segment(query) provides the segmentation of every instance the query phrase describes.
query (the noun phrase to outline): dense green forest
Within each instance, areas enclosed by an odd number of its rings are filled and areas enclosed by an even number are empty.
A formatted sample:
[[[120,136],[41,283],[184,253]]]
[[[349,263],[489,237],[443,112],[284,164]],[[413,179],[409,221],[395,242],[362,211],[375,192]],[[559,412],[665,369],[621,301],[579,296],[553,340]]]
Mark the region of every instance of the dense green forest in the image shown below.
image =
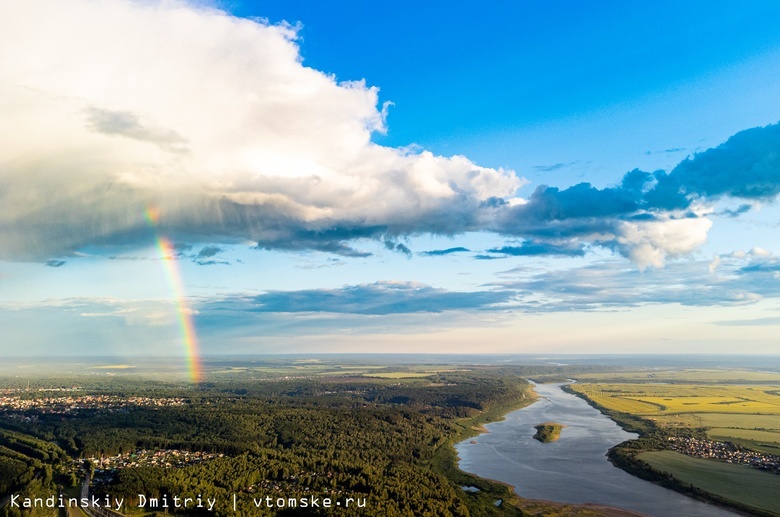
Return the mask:
[[[219,457],[179,468],[148,466],[103,471],[101,463],[85,462],[96,475],[92,493],[124,498],[126,508],[138,507],[140,493],[149,498],[196,497],[218,501],[212,510],[191,508],[177,510],[184,515],[233,515],[233,494],[243,515],[320,515],[334,511],[326,508],[286,509],[255,507],[254,500],[262,497],[329,498],[334,503],[353,499],[348,515],[457,515],[521,515],[509,502],[513,495],[503,486],[469,478],[469,484],[477,484],[484,490],[466,493],[446,473],[458,472],[451,463],[441,461],[455,440],[467,435],[476,423],[525,403],[527,384],[513,370],[505,368],[476,368],[465,371],[439,372],[423,378],[383,379],[357,376],[217,382],[179,386],[119,379],[115,382],[64,379],[58,384],[69,385],[76,381],[80,388],[67,392],[68,400],[87,401],[100,396],[167,398],[182,402],[172,406],[132,404],[99,408],[83,404],[58,412],[41,405],[15,411],[5,408],[0,423],[0,492],[50,495],[62,487],[77,485],[83,474],[79,467],[88,458],[105,458],[142,449],[220,452]],[[18,398],[30,400],[52,394],[20,389]],[[0,512],[4,515],[19,515],[19,510],[6,505]],[[507,504],[494,505],[499,498]],[[48,378],[48,386],[58,382]]]
[[[30,379],[0,379],[7,400],[0,410],[0,492],[42,497],[60,493],[77,494],[86,475],[91,475],[91,494],[124,499],[123,513],[198,515],[322,515],[334,512],[323,503],[351,505],[340,512],[345,515],[420,516],[597,515],[592,509],[556,507],[521,500],[508,487],[458,471],[453,444],[478,432],[479,426],[531,401],[533,394],[523,376],[559,374],[560,367],[461,367],[424,370],[389,368],[379,374],[334,373],[256,378],[247,375],[216,376],[203,384],[176,383],[130,376]],[[0,509],[0,516],[57,515],[57,511],[17,509],[7,504]],[[174,497],[213,502],[213,507],[173,507]],[[168,509],[143,507],[146,499],[172,502]],[[285,500],[295,499],[298,508],[290,508]],[[181,457],[198,460],[169,463]]]
[[[56,493],[55,478],[60,484],[65,483],[73,487],[78,481],[70,467],[71,462],[66,452],[57,445],[28,434],[0,428],[0,495],[15,491],[22,498]],[[51,510],[34,509],[23,511],[5,505],[0,511],[1,515],[10,517],[51,515]]]

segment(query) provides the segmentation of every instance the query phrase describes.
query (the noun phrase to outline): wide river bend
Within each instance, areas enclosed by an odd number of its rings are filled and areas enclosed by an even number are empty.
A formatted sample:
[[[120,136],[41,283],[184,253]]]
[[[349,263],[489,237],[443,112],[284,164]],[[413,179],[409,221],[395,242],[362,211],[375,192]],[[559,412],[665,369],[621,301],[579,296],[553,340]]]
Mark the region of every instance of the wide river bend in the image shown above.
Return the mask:
[[[460,458],[459,467],[466,472],[512,485],[520,497],[570,503],[595,503],[633,510],[652,517],[711,517],[732,516],[736,514],[653,484],[633,476],[612,465],[606,458],[607,450],[617,444],[637,436],[623,430],[614,422],[581,399],[563,391],[560,384],[538,384],[533,387],[540,399],[527,407],[508,413],[504,421],[487,424],[488,432],[456,444],[456,450]],[[549,443],[542,443],[532,438],[536,431],[533,426],[548,421],[564,424],[559,440]]]

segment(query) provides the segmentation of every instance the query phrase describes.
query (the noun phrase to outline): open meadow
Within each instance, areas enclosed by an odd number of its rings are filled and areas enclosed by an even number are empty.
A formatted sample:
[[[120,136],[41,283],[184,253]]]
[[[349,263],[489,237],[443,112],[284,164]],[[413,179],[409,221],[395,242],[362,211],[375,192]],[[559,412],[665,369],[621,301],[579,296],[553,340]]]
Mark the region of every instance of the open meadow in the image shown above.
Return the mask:
[[[746,466],[691,457],[672,451],[652,451],[639,454],[639,459],[647,462],[656,470],[669,473],[684,483],[690,483],[704,490],[747,505],[767,511],[780,514],[780,476],[766,473]]]

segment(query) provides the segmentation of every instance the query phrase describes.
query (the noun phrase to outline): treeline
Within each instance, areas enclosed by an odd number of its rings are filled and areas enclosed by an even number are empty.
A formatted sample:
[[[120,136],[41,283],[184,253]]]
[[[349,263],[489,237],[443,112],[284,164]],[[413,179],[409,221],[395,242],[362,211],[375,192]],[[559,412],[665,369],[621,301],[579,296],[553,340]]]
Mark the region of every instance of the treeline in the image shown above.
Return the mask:
[[[437,373],[426,379],[409,381],[352,377],[201,384],[195,389],[153,385],[155,396],[187,396],[188,405],[169,407],[128,406],[119,411],[82,411],[69,416],[38,414],[36,421],[7,423],[17,432],[35,435],[40,443],[57,442],[56,450],[38,449],[41,463],[60,461],[66,452],[74,457],[110,456],[142,449],[181,449],[225,453],[223,457],[180,468],[146,466],[122,469],[98,490],[115,497],[125,497],[130,505],[139,495],[214,498],[221,502],[210,515],[234,515],[231,496],[236,493],[244,515],[286,515],[285,511],[254,507],[252,497],[330,497],[335,501],[350,498],[364,502],[363,508],[351,507],[348,515],[427,516],[520,515],[519,511],[507,504],[496,506],[487,483],[480,483],[486,490],[477,494],[466,493],[450,478],[453,467],[443,468],[437,451],[451,450],[451,443],[471,420],[519,403],[527,386],[512,368],[485,368],[468,371]],[[293,512],[297,515],[320,515],[333,510],[312,508]],[[204,509],[187,508],[186,515],[207,514]],[[137,385],[130,390],[133,394],[150,395]],[[496,491],[506,498],[507,489]]]
[[[73,457],[109,456],[138,449],[173,448],[237,455],[246,452],[256,452],[263,448],[287,447],[302,440],[312,442],[306,436],[307,420],[329,415],[333,429],[348,424],[353,412],[364,420],[372,410],[372,418],[389,421],[415,414],[437,419],[444,432],[449,432],[442,422],[476,415],[521,397],[525,384],[509,369],[490,369],[481,371],[439,374],[429,380],[415,383],[394,383],[368,378],[253,382],[240,388],[218,384],[185,393],[190,403],[184,406],[167,407],[129,406],[118,411],[85,410],[70,416],[38,414],[35,425],[8,420],[4,425],[17,431],[34,433],[43,440],[55,442]],[[155,386],[155,391],[166,396],[182,396],[185,392]],[[347,433],[336,430],[334,439],[347,440]]]
[[[70,460],[66,452],[56,445],[29,435],[0,428],[0,494],[15,492],[22,497],[47,497],[56,493],[56,485],[77,483],[73,477],[65,475]],[[19,517],[23,516],[35,517],[53,514],[50,509],[24,510],[7,505],[0,509],[0,517]]]
[[[37,477],[46,482],[52,479],[55,468],[69,461],[66,452],[56,445],[34,437],[16,432],[0,429],[0,494],[9,492],[14,489],[20,488],[28,484]]]

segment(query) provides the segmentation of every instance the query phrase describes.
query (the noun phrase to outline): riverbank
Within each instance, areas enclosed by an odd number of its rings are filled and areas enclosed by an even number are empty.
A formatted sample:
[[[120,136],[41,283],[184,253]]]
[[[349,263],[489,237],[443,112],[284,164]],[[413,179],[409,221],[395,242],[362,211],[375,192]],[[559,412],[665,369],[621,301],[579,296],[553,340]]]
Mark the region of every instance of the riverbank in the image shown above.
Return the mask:
[[[475,499],[478,506],[486,508],[501,500],[501,505],[519,510],[524,515],[551,515],[581,517],[647,517],[645,514],[608,505],[588,503],[580,504],[565,503],[548,500],[523,498],[517,494],[515,486],[499,480],[476,476],[463,471],[458,466],[460,458],[456,454],[455,445],[480,435],[490,433],[486,424],[504,421],[508,414],[531,405],[540,399],[529,383],[520,399],[513,402],[497,406],[471,419],[465,419],[459,423],[461,430],[448,444],[439,448],[434,458],[433,468],[460,487],[473,487],[478,491],[469,491],[467,497]]]
[[[697,433],[701,430],[689,429],[674,429],[673,433],[660,427],[654,422],[629,413],[624,413],[606,408],[565,384],[561,389],[566,392],[577,397],[619,425],[625,430],[639,434],[638,438],[620,443],[609,449],[607,457],[612,464],[631,475],[659,486],[672,490],[692,499],[714,505],[732,512],[743,515],[768,517],[778,514],[741,503],[707,491],[693,485],[690,480],[684,481],[673,476],[668,469],[657,470],[648,462],[638,457],[644,452],[666,450],[670,436],[677,436],[682,432]]]
[[[433,471],[442,475],[454,484],[460,487],[474,487],[478,491],[468,491],[467,500],[473,506],[485,509],[494,508],[497,501],[501,501],[503,506],[521,508],[517,505],[523,501],[515,494],[514,487],[501,481],[483,478],[469,474],[458,468],[459,459],[455,450],[455,444],[489,432],[485,425],[491,423],[502,421],[507,414],[532,404],[536,401],[536,396],[529,383],[520,393],[516,399],[493,406],[473,417],[461,419],[457,424],[460,429],[436,450],[430,464]]]
[[[545,501],[556,501],[562,506],[591,511],[590,515],[597,515],[595,507],[623,509],[636,514],[660,517],[671,515],[685,515],[689,517],[722,517],[734,514],[689,498],[635,477],[612,465],[605,457],[608,449],[637,436],[627,433],[614,422],[579,398],[563,392],[560,383],[534,386],[538,396],[537,402],[507,415],[505,421],[486,425],[490,432],[456,444],[456,450],[460,458],[459,467],[468,474],[488,479],[496,479],[513,486],[519,502],[518,508],[547,504],[551,512],[566,514]],[[534,425],[539,422],[556,422],[568,426],[557,442],[541,443],[534,439]]]

